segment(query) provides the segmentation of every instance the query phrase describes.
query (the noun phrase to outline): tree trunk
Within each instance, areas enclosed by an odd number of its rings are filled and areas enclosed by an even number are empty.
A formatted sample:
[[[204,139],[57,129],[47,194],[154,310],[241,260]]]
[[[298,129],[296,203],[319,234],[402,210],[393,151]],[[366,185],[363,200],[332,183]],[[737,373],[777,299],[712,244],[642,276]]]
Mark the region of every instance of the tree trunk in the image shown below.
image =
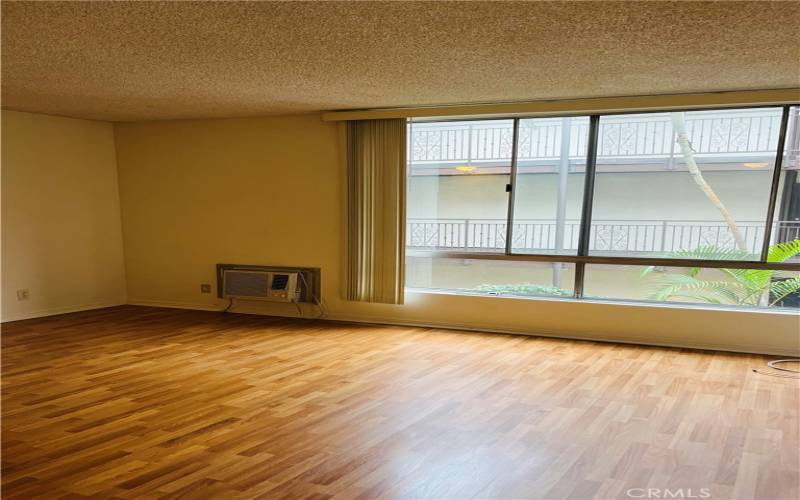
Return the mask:
[[[676,135],[676,141],[680,148],[687,167],[694,180],[712,204],[718,209],[731,232],[737,247],[743,251],[748,251],[746,242],[734,219],[727,209],[708,183],[705,180],[696,163],[686,130],[684,112],[673,112],[671,115],[672,122]]]

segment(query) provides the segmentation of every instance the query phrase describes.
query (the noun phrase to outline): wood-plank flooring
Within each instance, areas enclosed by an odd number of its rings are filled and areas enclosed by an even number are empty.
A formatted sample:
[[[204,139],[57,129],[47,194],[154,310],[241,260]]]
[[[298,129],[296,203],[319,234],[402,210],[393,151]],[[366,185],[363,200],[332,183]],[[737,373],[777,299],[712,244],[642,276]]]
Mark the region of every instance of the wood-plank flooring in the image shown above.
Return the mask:
[[[128,306],[4,324],[2,331],[2,498],[376,498],[399,499],[426,498],[723,498],[777,500],[798,498],[800,436],[798,381],[753,374],[767,359],[757,356],[416,328],[386,327]]]

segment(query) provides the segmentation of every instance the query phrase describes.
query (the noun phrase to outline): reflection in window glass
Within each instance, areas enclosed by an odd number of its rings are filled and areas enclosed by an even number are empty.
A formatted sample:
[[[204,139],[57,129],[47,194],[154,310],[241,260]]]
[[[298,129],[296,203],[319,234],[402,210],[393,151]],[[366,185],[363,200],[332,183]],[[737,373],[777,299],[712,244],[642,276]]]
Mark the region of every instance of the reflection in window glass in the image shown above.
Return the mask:
[[[406,259],[406,287],[444,290],[465,293],[495,295],[569,297],[573,297],[574,264],[559,264],[563,279],[561,286],[553,286],[553,264],[533,262],[469,259],[434,258],[409,254]]]
[[[580,221],[583,199],[589,121],[588,117],[520,119],[517,151],[517,171],[515,187],[513,232],[511,249],[513,253],[577,255]]]
[[[407,245],[409,249],[428,249],[496,252],[505,250],[508,197],[505,185],[510,182],[511,161],[513,144],[513,120],[481,120],[420,123],[412,122],[409,135],[407,206]]]
[[[760,254],[780,125],[781,108],[747,109],[600,116],[597,163],[589,255],[669,257],[709,259],[756,260]]]
[[[800,308],[800,273],[779,271],[738,269],[712,269],[607,265],[586,265],[584,285],[584,297],[591,298],[715,305],[754,307]]]

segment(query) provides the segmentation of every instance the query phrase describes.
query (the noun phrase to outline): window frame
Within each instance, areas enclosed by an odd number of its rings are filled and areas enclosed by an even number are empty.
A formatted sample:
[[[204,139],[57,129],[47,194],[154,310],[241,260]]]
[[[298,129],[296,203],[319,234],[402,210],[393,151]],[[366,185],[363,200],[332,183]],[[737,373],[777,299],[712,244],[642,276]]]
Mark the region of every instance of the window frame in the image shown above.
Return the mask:
[[[767,262],[778,195],[790,108],[800,103],[779,105],[729,106],[674,108],[641,111],[637,110],[623,110],[599,113],[561,113],[476,116],[408,119],[411,127],[414,123],[513,119],[513,139],[506,225],[505,252],[473,252],[438,250],[415,251],[415,255],[438,258],[500,260],[571,263],[575,265],[574,299],[584,299],[583,293],[586,265],[594,264],[648,266],[754,269],[785,271],[800,271],[800,263]],[[775,159],[765,220],[764,238],[758,260],[729,260],[685,259],[654,257],[593,256],[588,253],[591,226],[600,117],[630,114],[645,114],[671,112],[715,111],[737,109],[758,109],[777,108],[782,109]],[[587,141],[586,164],[577,255],[563,255],[528,253],[515,253],[512,248],[513,221],[517,174],[519,127],[520,120],[546,117],[551,118],[576,117],[588,116],[590,121]]]

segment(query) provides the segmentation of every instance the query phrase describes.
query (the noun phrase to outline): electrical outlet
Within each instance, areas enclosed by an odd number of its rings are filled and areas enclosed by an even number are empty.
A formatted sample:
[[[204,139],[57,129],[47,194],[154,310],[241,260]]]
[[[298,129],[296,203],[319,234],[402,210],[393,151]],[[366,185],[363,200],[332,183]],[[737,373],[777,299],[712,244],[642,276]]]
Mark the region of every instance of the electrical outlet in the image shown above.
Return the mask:
[[[200,287],[201,293],[202,293],[206,294],[211,293],[211,285],[209,284],[201,284]]]
[[[17,292],[17,297],[18,301],[25,301],[29,300],[29,290],[27,289],[18,289]]]

